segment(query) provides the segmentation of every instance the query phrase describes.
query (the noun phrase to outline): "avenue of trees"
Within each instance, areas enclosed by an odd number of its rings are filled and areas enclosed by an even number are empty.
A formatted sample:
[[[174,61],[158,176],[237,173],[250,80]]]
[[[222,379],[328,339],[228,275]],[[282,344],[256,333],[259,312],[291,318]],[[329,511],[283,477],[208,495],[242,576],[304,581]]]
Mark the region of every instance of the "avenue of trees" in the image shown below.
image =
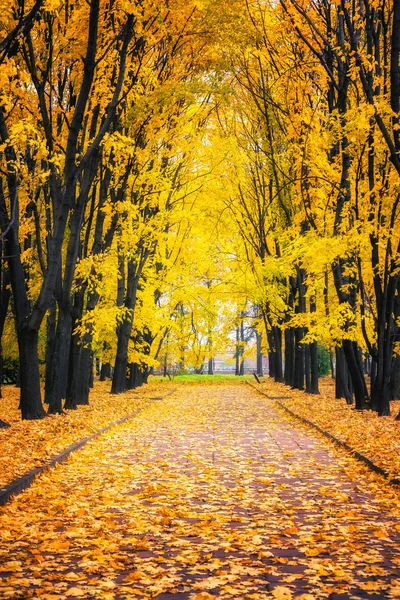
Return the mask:
[[[294,388],[318,395],[318,347],[329,351],[336,379],[336,396],[359,409],[371,408],[382,416],[390,414],[390,401],[400,397],[400,0],[230,0],[90,0],[84,3],[74,0],[0,1],[0,372],[3,357],[18,360],[22,419],[35,419],[89,402],[94,357],[103,364],[102,378],[112,373],[111,394],[142,385],[151,369],[173,360],[183,368],[189,363],[199,369],[236,335],[236,357],[244,344],[244,321],[256,332],[258,349],[268,353],[270,376]]]

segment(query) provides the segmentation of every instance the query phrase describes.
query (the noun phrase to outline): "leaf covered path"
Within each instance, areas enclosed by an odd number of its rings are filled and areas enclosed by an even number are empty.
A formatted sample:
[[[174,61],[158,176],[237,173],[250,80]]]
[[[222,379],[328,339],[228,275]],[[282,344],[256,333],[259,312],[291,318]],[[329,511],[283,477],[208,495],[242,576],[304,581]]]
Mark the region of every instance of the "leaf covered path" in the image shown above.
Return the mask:
[[[267,598],[400,598],[399,570],[400,564],[399,494],[359,464],[286,416],[269,401],[244,384],[186,385],[162,402],[152,404],[131,421],[98,438],[69,459],[68,463],[39,478],[35,485],[0,511],[0,598],[102,598],[107,599],[141,598],[210,600],[214,598],[260,599]]]

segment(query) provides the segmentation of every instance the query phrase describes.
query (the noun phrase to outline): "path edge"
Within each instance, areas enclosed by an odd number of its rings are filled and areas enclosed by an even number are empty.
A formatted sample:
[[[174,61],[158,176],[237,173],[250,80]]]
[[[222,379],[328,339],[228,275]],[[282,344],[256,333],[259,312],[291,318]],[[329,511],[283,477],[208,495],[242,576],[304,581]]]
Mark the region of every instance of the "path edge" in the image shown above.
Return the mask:
[[[315,429],[338,446],[343,448],[350,453],[353,457],[362,462],[372,471],[382,476],[387,479],[389,484],[395,486],[400,486],[400,477],[391,477],[390,473],[385,469],[376,464],[370,459],[350,446],[350,445],[323,429],[313,422],[296,413],[281,402],[277,397],[271,396],[259,389],[253,384],[247,380],[248,385],[254,389],[260,394],[271,400],[273,400],[283,409],[289,414],[299,420],[303,423]]]
[[[32,485],[37,476],[53,468],[57,465],[63,463],[74,452],[84,447],[87,443],[103,434],[116,426],[120,425],[133,418],[147,407],[147,406],[140,408],[116,421],[113,422],[91,435],[81,440],[70,445],[60,453],[50,458],[47,463],[39,467],[36,467],[14,480],[3,488],[0,488],[0,506],[4,506],[16,496]],[[175,392],[179,386],[169,391],[164,396],[157,398],[158,401],[164,399]],[[149,404],[156,400],[149,398]]]

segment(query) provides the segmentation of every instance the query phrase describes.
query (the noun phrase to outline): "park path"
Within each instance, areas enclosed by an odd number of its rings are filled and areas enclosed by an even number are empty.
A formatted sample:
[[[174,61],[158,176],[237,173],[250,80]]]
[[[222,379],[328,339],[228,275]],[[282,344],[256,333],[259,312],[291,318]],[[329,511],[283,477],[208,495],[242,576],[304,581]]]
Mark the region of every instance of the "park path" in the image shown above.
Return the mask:
[[[286,416],[274,404],[245,384],[184,385],[168,398],[152,404],[131,421],[94,440],[65,463],[38,479],[32,487],[0,510],[0,598],[38,598],[45,600],[77,598],[100,598],[106,600],[139,598],[211,600],[215,598],[258,599],[299,597],[305,599],[400,598],[400,515],[399,492],[389,487],[353,459]]]

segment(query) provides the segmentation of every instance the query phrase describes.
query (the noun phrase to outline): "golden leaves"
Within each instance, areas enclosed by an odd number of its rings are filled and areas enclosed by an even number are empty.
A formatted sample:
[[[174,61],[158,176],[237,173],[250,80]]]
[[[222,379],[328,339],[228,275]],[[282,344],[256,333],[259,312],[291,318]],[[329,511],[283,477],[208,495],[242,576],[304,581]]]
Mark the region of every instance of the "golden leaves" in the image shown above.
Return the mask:
[[[274,588],[272,592],[272,596],[277,600],[290,600],[293,596],[291,591],[288,587],[282,586],[278,586]]]
[[[1,431],[0,466],[0,487],[3,487],[32,468],[43,465],[53,456],[59,453],[69,445],[86,437],[101,429],[105,426],[147,405],[149,397],[163,395],[163,391],[171,388],[176,384],[166,382],[162,384],[153,383],[140,389],[117,396],[109,396],[109,382],[96,382],[95,387],[90,397],[90,406],[80,407],[79,411],[67,411],[67,415],[53,415],[39,421],[20,421],[19,400],[19,389],[7,385],[2,389],[3,397],[1,401],[1,417],[11,424],[11,428]],[[78,516],[83,517],[86,508],[80,507]]]
[[[334,399],[334,382],[329,378],[322,378],[320,382],[321,394],[316,404],[310,396],[295,390],[290,391],[291,399],[281,401],[289,408],[302,417],[314,423],[350,446],[390,473],[394,477],[400,474],[400,454],[398,450],[398,441],[400,433],[400,422],[394,418],[400,410],[400,401],[392,401],[392,417],[380,419],[375,411],[356,411],[343,400]],[[287,395],[287,386],[270,381],[262,385],[270,395]],[[328,497],[331,492],[328,487],[321,491]]]
[[[87,595],[85,589],[76,587],[71,587],[73,588],[69,588],[65,593],[66,596],[82,597]]]
[[[151,403],[132,420],[95,440],[58,469],[50,472],[0,513],[0,598],[18,589],[28,590],[34,597],[63,599],[99,597],[104,599],[156,597],[160,594],[187,594],[191,600],[234,599],[263,600],[270,597],[278,600],[327,598],[332,593],[352,593],[357,586],[372,594],[378,582],[395,599],[398,589],[390,574],[397,567],[392,525],[400,506],[391,496],[389,511],[383,488],[378,499],[368,495],[369,519],[344,491],[352,481],[314,438],[297,437],[296,429],[277,412],[274,403],[262,399],[248,386],[221,383],[215,386],[187,385],[164,401]],[[369,482],[358,473],[359,495]],[[382,561],[384,552],[393,558],[389,568]],[[323,460],[316,460],[318,452],[323,454]]]

